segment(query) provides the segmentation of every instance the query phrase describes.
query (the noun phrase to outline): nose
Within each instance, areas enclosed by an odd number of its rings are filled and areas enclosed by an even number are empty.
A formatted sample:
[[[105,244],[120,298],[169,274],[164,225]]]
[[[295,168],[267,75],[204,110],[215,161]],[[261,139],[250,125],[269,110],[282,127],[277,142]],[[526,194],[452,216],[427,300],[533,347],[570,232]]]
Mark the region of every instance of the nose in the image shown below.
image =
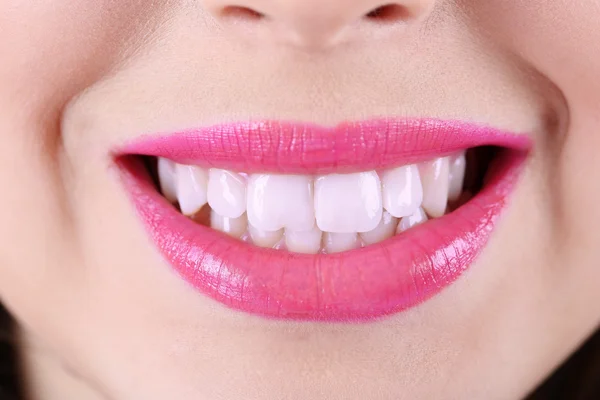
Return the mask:
[[[261,34],[271,40],[291,46],[307,49],[327,48],[343,42],[389,30],[390,26],[406,24],[421,19],[431,11],[436,0],[407,0],[393,1],[371,0],[243,0],[233,3],[229,0],[203,0],[204,6],[226,29],[241,33],[247,38],[255,38]],[[251,29],[239,30],[240,26]]]

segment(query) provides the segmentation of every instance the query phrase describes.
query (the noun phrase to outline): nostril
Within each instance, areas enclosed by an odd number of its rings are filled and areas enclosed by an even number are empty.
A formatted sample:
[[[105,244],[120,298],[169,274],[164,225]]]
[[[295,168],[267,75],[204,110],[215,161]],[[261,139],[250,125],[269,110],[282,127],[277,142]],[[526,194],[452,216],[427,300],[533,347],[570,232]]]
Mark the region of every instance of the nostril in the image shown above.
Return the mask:
[[[254,9],[242,6],[227,6],[222,9],[221,14],[223,17],[228,18],[239,20],[252,21],[257,21],[265,18],[266,15]]]
[[[409,15],[407,8],[400,5],[394,4],[388,4],[376,8],[366,14],[365,16],[367,19],[382,23],[391,23],[400,20],[406,19]]]

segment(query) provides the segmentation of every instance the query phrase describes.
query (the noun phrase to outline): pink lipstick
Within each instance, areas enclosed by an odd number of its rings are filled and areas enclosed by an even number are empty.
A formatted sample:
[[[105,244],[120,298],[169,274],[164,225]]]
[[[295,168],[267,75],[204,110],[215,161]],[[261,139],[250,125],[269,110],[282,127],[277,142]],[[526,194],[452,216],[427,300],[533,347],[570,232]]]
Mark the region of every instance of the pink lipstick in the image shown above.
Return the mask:
[[[145,135],[117,149],[115,153],[126,189],[150,237],[167,263],[187,282],[201,293],[233,309],[270,318],[327,321],[365,321],[396,313],[425,301],[455,281],[473,262],[488,242],[516,184],[531,145],[527,136],[456,121],[389,119],[347,123],[331,128],[313,125],[278,122],[258,122],[223,125],[169,134]],[[383,242],[343,253],[307,255],[253,246],[196,223],[184,216],[159,194],[142,160],[138,156],[164,157],[176,162],[248,172],[265,172],[295,174],[323,174],[385,169],[424,161],[479,146],[496,146],[504,149],[493,163],[482,189],[469,201],[447,215],[427,222]]]

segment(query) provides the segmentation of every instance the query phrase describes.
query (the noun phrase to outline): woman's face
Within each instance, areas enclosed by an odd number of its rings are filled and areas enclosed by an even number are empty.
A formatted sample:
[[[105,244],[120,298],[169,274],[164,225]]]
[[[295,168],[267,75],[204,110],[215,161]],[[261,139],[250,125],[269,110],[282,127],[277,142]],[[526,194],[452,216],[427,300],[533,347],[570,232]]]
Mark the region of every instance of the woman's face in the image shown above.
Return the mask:
[[[436,398],[519,398],[532,389],[594,329],[600,320],[600,229],[600,156],[600,29],[600,8],[596,1],[458,0],[404,0],[388,3],[377,0],[199,0],[119,1],[49,0],[35,3],[8,0],[1,3],[0,80],[0,179],[6,191],[0,202],[0,296],[22,328],[24,355],[29,362],[30,382],[40,396],[72,390],[99,394],[112,399]],[[344,321],[344,311],[335,315],[335,295],[328,309],[307,311],[292,318],[231,300],[231,294],[202,282],[196,288],[174,271],[140,214],[118,154],[148,133],[167,133],[251,121],[293,121],[332,127],[344,122],[408,118],[460,121],[512,132],[514,142],[528,136],[531,150],[504,209],[475,261],[459,265],[456,282],[427,283],[432,296],[413,290],[419,301],[399,300],[398,307],[372,309],[344,298],[345,310],[364,308],[358,320]],[[376,258],[369,263],[340,263],[337,270],[360,268],[366,282],[377,281],[383,261]],[[231,253],[248,255],[247,267],[261,250],[214,235],[231,246]],[[407,132],[383,133],[397,144],[410,132],[413,141],[427,142],[428,130]],[[205,152],[215,167],[229,167],[212,159],[211,147],[191,139],[184,151]],[[397,245],[388,257],[417,264]],[[301,159],[304,149],[291,143],[283,153]],[[254,163],[251,171],[240,167],[237,172],[282,172],[270,165],[259,171]],[[289,304],[297,304],[298,289],[292,280]],[[426,238],[433,220],[415,230]],[[341,135],[344,129],[321,130],[320,134]],[[368,170],[357,156],[353,170]],[[317,261],[337,255],[302,256]],[[174,249],[182,238],[171,232]],[[245,141],[243,128],[232,137]],[[442,269],[452,260],[437,260]],[[196,257],[221,257],[208,252]],[[259,283],[245,281],[254,291]]]

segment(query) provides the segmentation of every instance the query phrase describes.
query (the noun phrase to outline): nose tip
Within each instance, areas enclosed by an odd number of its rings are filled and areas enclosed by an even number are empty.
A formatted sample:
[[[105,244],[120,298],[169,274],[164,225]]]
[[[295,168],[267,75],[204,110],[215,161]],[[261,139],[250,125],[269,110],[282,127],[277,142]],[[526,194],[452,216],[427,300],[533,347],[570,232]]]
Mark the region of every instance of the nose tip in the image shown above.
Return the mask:
[[[206,8],[224,25],[232,29],[239,25],[240,20],[253,26],[252,33],[261,30],[271,40],[288,45],[305,49],[326,48],[379,29],[383,26],[405,23],[418,19],[431,10],[434,0],[404,0],[400,1],[362,0],[245,0],[241,3],[230,4],[228,0],[205,0]]]

